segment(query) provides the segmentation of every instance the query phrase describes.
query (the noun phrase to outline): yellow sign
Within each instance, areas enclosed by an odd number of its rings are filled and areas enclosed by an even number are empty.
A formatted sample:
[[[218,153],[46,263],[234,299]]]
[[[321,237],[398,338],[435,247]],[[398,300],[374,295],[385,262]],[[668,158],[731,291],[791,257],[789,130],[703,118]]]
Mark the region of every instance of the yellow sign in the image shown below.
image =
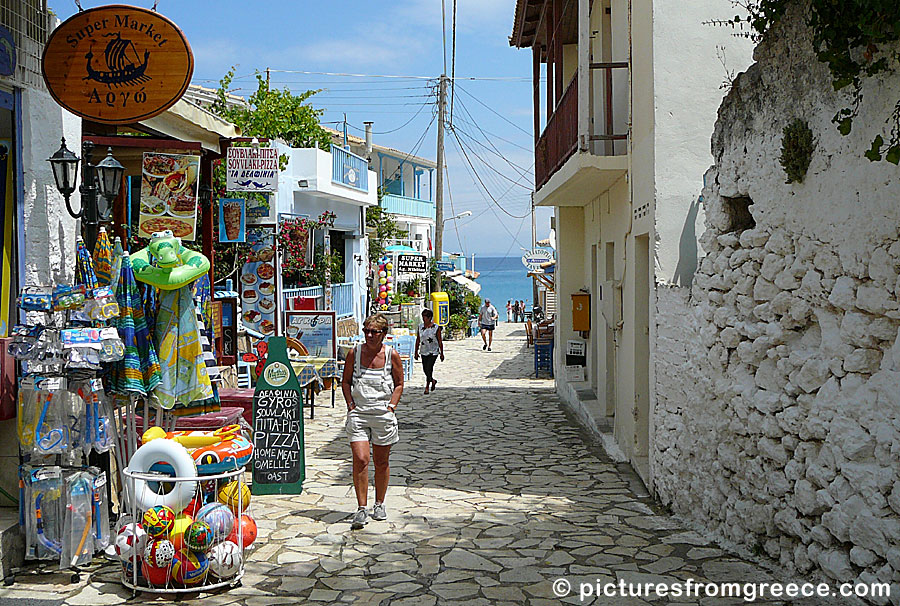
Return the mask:
[[[76,13],[52,32],[46,44],[42,59],[43,77],[50,93],[59,104],[77,115],[95,122],[111,124],[128,124],[153,117],[168,109],[182,97],[190,82],[194,65],[191,48],[182,31],[170,20],[151,10],[125,5],[108,5]]]

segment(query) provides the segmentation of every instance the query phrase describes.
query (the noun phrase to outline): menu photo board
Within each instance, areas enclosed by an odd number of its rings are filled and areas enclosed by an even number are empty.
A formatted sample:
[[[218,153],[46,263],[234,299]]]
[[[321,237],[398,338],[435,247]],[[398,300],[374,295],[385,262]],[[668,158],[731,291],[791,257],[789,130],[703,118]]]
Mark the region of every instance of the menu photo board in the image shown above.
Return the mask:
[[[277,305],[275,245],[275,227],[256,227],[247,230],[247,242],[251,251],[250,256],[243,266],[239,282],[242,311],[242,322],[244,326],[267,337],[274,334]]]
[[[153,233],[170,229],[174,236],[189,241],[194,240],[196,235],[197,211],[200,160],[200,156],[146,152],[142,156],[142,171],[139,225],[139,237],[149,238]]]
[[[219,198],[219,242],[224,243],[237,243],[244,242],[246,238],[246,201],[241,198]]]
[[[252,493],[257,495],[272,494],[300,494],[305,476],[304,428],[302,395],[300,386],[287,355],[287,341],[285,337],[271,337],[269,341],[267,358],[255,390],[253,400],[253,433],[254,453]]]
[[[289,337],[296,339],[303,345],[311,356],[336,358],[336,315],[335,311],[312,310],[286,311],[285,334]]]

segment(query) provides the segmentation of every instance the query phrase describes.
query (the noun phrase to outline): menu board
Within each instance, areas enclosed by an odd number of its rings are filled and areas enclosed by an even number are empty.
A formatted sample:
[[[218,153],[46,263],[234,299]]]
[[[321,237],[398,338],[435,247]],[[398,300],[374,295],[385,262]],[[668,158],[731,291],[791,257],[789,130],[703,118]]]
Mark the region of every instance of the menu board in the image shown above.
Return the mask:
[[[251,250],[250,256],[243,266],[239,282],[243,325],[266,336],[274,334],[277,303],[276,289],[275,232],[274,227],[260,227],[247,229],[247,243]]]
[[[142,159],[142,172],[139,229],[139,236],[148,238],[155,232],[171,230],[176,237],[190,241],[195,240],[196,230],[200,156],[144,152]]]
[[[335,331],[336,317],[334,311],[325,311],[303,310],[286,312],[286,323],[284,331],[287,336],[296,339],[301,342],[311,356],[336,358],[336,344]]]
[[[240,198],[219,198],[219,241],[223,243],[230,243],[245,242],[245,236],[246,222],[245,213],[245,200]]]
[[[253,404],[253,430],[254,456],[252,494],[300,494],[305,476],[304,428],[302,398],[299,384],[288,358],[285,337],[271,337],[269,341],[268,356],[254,393]]]

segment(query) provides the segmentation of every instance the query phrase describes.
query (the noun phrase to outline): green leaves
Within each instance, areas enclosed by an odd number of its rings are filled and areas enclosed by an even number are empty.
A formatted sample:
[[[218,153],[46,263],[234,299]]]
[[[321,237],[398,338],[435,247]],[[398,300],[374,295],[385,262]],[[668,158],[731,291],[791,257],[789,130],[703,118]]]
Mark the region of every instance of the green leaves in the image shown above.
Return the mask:
[[[895,165],[900,164],[900,144],[893,144],[888,150],[887,154],[885,155],[885,159],[889,162]]]
[[[865,157],[872,161],[880,161],[882,158],[881,149],[884,143],[882,136],[878,135],[872,143],[871,148],[864,153]]]

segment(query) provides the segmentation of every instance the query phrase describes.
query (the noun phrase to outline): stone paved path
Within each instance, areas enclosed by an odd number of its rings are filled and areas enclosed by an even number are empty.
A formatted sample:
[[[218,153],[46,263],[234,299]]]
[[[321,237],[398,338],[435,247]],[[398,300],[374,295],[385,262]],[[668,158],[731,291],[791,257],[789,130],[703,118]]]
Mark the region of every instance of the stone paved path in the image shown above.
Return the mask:
[[[392,453],[392,478],[387,500],[389,519],[352,533],[347,518],[354,511],[349,448],[343,435],[344,407],[339,396],[337,408],[318,408],[315,420],[306,425],[307,478],[303,495],[288,497],[255,497],[252,506],[261,536],[248,560],[243,585],[224,593],[186,596],[183,602],[211,605],[238,604],[252,606],[303,603],[344,603],[401,606],[447,604],[525,604],[533,606],[571,604],[744,604],[743,600],[605,597],[578,601],[578,583],[677,581],[772,581],[770,574],[710,544],[659,512],[635,477],[586,444],[560,407],[550,380],[528,378],[534,367],[530,349],[525,350],[523,325],[501,325],[492,352],[482,351],[480,337],[447,344],[448,361],[437,366],[438,390],[430,396],[422,395],[423,377],[418,367],[398,409],[402,439]],[[118,585],[115,565],[99,566],[88,584],[69,585],[64,575],[20,575],[12,588],[0,588],[0,604],[121,604],[132,594]],[[553,594],[551,582],[565,576],[577,593],[561,601]],[[145,595],[136,602],[164,600]]]

